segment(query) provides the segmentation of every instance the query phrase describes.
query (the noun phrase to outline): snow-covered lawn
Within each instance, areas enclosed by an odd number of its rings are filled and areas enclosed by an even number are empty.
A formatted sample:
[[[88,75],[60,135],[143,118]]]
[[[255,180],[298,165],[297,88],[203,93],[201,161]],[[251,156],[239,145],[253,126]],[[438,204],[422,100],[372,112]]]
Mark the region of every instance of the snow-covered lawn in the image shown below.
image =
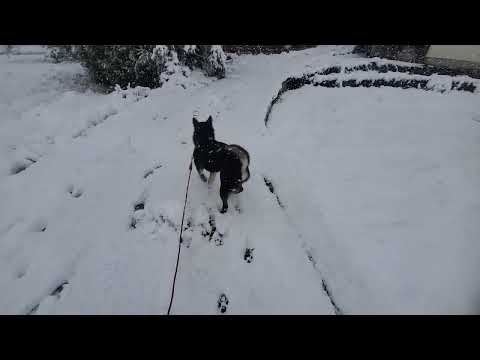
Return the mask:
[[[194,72],[186,89],[167,83],[162,89],[134,89],[103,95],[86,89],[80,65],[44,63],[42,54],[0,56],[0,314],[166,314],[169,303],[192,145],[192,113],[199,112],[201,120],[213,115],[217,140],[243,145],[251,154],[250,177],[244,192],[231,198],[228,214],[219,214],[218,176],[214,188],[209,191],[193,169],[186,213],[184,235],[172,314],[217,314],[217,300],[223,292],[229,299],[227,314],[297,314],[478,313],[480,309],[480,221],[480,94],[463,92],[438,93],[412,89],[376,88],[325,88],[308,86],[286,93],[273,109],[267,129],[263,121],[268,104],[287,76],[327,66],[365,62],[351,55],[337,55],[349,47],[322,46],[281,55],[234,56],[225,79],[214,81]]]

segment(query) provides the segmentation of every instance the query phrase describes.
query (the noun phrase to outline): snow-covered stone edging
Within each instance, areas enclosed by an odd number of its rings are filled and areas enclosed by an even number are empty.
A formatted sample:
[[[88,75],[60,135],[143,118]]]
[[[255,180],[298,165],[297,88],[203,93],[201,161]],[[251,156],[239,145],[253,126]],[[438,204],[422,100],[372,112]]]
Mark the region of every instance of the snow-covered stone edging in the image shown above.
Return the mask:
[[[480,80],[475,79],[467,76],[450,76],[448,71],[429,66],[424,66],[416,65],[410,66],[402,65],[392,62],[381,61],[379,62],[372,62],[350,66],[341,66],[339,65],[327,67],[310,73],[305,73],[298,76],[292,76],[283,81],[280,89],[276,95],[269,104],[264,121],[266,127],[268,122],[273,106],[286,91],[297,89],[305,85],[319,86],[332,88],[349,87],[380,87],[384,86],[393,87],[399,87],[404,89],[412,88],[443,93],[455,90],[460,91],[465,91],[473,93],[477,92],[480,87]]]

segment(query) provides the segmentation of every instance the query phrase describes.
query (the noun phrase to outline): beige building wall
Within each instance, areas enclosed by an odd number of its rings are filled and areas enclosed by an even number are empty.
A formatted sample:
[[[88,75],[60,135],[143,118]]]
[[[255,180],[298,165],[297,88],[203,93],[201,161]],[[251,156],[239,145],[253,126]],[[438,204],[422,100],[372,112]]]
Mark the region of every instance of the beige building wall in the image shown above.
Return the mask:
[[[465,67],[480,67],[480,45],[431,45],[426,55],[425,62],[434,64],[443,63]]]

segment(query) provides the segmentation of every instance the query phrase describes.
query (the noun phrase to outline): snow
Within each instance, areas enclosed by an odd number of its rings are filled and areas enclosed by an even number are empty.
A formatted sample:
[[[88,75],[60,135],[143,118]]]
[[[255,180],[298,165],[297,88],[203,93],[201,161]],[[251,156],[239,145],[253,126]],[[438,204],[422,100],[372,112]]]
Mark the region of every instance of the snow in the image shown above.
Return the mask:
[[[478,311],[479,289],[475,274],[479,271],[479,202],[480,168],[478,163],[480,131],[470,117],[479,111],[478,95],[452,93],[447,96],[435,93],[420,95],[415,89],[323,89],[307,87],[288,94],[272,113],[270,145],[288,143],[289,151],[283,154],[283,160],[290,168],[287,174],[272,164],[269,171],[279,183],[278,191],[307,237],[318,241],[312,243],[339,302],[348,313],[474,313]],[[291,182],[291,174],[302,174],[297,182]],[[292,128],[292,119],[303,125]]]
[[[350,47],[321,46],[312,49],[275,55],[233,55],[225,79],[215,81],[194,70],[186,83],[179,76],[158,89],[130,88],[103,94],[86,89],[83,70],[77,63],[46,63],[41,54],[0,55],[0,111],[0,286],[0,314],[167,314],[178,246],[178,236],[192,151],[193,113],[203,120],[212,114],[217,140],[240,145],[250,151],[250,178],[244,185],[244,192],[231,196],[229,211],[220,215],[219,176],[210,190],[192,170],[185,220],[189,225],[184,234],[172,314],[218,314],[217,301],[222,292],[230,299],[226,314],[376,314],[479,313],[480,287],[476,278],[479,268],[480,164],[479,94],[450,91],[443,94],[412,89],[376,88],[326,88],[307,86],[284,94],[281,101],[273,107],[268,130],[263,121],[268,104],[287,77],[335,65],[355,65],[366,61],[346,53]],[[431,80],[440,86],[451,82],[442,76]],[[253,249],[251,263],[244,260],[245,249]],[[275,195],[269,191],[264,178],[273,184]],[[215,232],[210,224],[214,217]]]

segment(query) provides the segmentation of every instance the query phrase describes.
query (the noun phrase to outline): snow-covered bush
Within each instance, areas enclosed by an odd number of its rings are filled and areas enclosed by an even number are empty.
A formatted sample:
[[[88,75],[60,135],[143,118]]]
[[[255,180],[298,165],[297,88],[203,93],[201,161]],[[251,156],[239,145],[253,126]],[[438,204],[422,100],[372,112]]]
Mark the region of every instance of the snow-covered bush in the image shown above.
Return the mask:
[[[78,59],[77,55],[77,51],[78,47],[74,45],[50,45],[46,47],[49,49],[48,57],[55,62],[69,61],[73,61]]]
[[[228,53],[247,54],[275,54],[292,51],[301,50],[317,46],[318,45],[303,45],[297,44],[295,45],[222,45],[223,50]]]
[[[76,52],[80,61],[87,69],[95,82],[112,89],[116,84],[122,87],[131,86],[146,86],[152,88],[161,86],[172,77],[188,77],[193,69],[201,69],[206,75],[221,78],[225,77],[225,61],[226,57],[220,45],[85,45],[80,45]]]
[[[138,50],[138,57],[134,67],[134,71],[136,79],[133,83],[152,88],[158,87],[159,83],[159,75],[155,61],[152,58],[152,50],[149,45],[145,47]]]
[[[170,77],[171,77],[177,74],[182,76],[188,76],[189,72],[187,71],[188,67],[180,63],[177,52],[174,46],[161,45],[157,45],[153,50],[152,59],[156,63],[157,72],[159,75],[159,85],[161,86],[165,82],[169,81]]]
[[[429,48],[429,45],[356,45],[353,50],[353,53],[358,54],[364,55],[368,57],[377,57],[410,62],[422,62]]]
[[[3,45],[5,53],[6,54],[9,56],[10,56],[13,50],[13,45]]]
[[[204,48],[203,68],[208,76],[214,76],[220,78],[225,77],[225,65],[226,57],[220,45],[212,45],[212,46]]]
[[[198,63],[198,58],[197,54],[199,50],[198,48],[197,50],[197,45],[184,45],[182,46],[178,46],[176,50],[177,50],[177,53],[179,61],[184,64],[190,68],[194,68],[199,66]]]
[[[225,65],[226,57],[220,45],[158,45],[154,48],[152,57],[157,65],[157,68],[160,75],[160,83],[167,81],[173,74],[180,74],[184,76],[188,76],[190,70],[197,68],[202,69],[207,76],[216,77],[220,79],[225,77]]]
[[[139,57],[141,46],[117,45],[81,45],[78,52],[80,62],[85,66],[93,80],[99,84],[112,89],[117,84],[125,88],[129,83],[135,86],[137,77],[135,71],[135,66]]]

